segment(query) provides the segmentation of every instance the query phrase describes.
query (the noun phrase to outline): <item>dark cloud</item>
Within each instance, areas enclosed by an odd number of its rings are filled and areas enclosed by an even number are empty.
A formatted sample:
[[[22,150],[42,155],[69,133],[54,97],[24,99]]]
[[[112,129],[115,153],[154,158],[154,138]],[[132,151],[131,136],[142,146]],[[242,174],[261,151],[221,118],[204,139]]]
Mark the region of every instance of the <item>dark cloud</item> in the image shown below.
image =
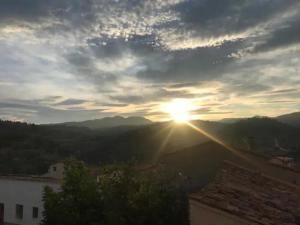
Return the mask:
[[[98,104],[104,107],[124,107],[128,105],[129,104],[123,103],[100,103]]]
[[[299,104],[300,102],[300,101],[284,100],[271,100],[259,102],[257,103],[261,104],[272,104],[276,103],[275,104],[279,103],[286,104]]]
[[[135,67],[144,67],[143,62],[148,62],[156,57],[167,53],[160,49],[158,47],[155,43],[154,36],[144,35],[145,36],[137,35],[133,35],[132,37],[126,40],[123,38],[95,38],[87,40],[88,47],[80,47],[68,53],[64,56],[69,64],[69,70],[81,79],[88,80],[94,84],[99,91],[109,91],[111,85],[117,85],[120,78],[125,76],[126,74],[135,75]],[[119,71],[119,67],[124,65],[118,65],[115,61],[128,59],[128,57],[137,57],[139,61],[139,65],[134,64],[125,71]],[[104,64],[109,64],[114,67],[115,71],[107,71]],[[96,65],[97,62],[103,63],[102,68]]]
[[[256,94],[267,91],[272,90],[272,87],[265,84],[261,84],[257,82],[246,82],[238,81],[240,82],[235,82],[235,84],[230,84],[227,89],[223,90],[224,93],[234,93],[238,96],[244,96]]]
[[[25,1],[19,0],[2,0],[0,6],[0,19],[1,21],[6,20],[20,20],[35,21],[37,18],[46,17],[50,15],[50,11],[51,7],[48,6],[50,5],[44,4],[47,2],[42,0],[29,0]]]
[[[88,102],[87,100],[77,99],[66,99],[66,100],[53,104],[55,105],[59,105],[63,106],[64,104],[64,106],[71,105],[78,105]]]
[[[167,87],[172,88],[176,88],[174,89],[179,88],[185,88],[194,87],[199,84],[200,84],[202,83],[189,82],[187,83],[182,83],[172,84]]]
[[[192,114],[198,115],[202,115],[217,114],[230,114],[233,112],[227,111],[216,111],[211,108],[200,108],[195,110],[194,111],[193,109]]]
[[[242,40],[238,41],[232,42],[227,42],[220,46],[204,47],[194,49],[171,51],[173,52],[164,52],[160,55],[149,58],[145,61],[145,70],[138,75],[141,79],[152,80],[159,82],[184,82],[189,81],[194,82],[198,82],[215,79],[223,74],[227,65],[235,61],[235,59],[229,56],[236,52],[242,44]]]
[[[93,55],[89,53],[84,49],[79,49],[76,51],[70,52],[67,54],[65,56],[69,64],[68,70],[78,77],[80,79],[84,81],[88,81],[94,84],[99,90],[104,91],[110,87],[112,85],[116,84],[117,80],[116,74],[101,70],[101,68],[97,68],[94,55]]]
[[[265,98],[271,100],[276,100],[276,99],[278,100],[287,99],[295,101],[297,99],[299,99],[300,93],[300,91],[297,91],[293,92],[279,92],[275,93],[271,92],[267,92],[261,95],[255,97],[258,98]]]
[[[274,90],[269,93],[291,93],[299,91],[298,89],[294,88],[287,88],[289,89],[286,89]]]
[[[130,103],[136,104],[145,103],[153,101],[164,101],[175,98],[192,98],[196,96],[197,95],[184,91],[171,91],[164,89],[159,89],[150,94],[130,95],[118,95],[110,96],[111,100],[129,104]]]
[[[0,6],[0,22],[26,22],[37,23],[44,22],[50,20],[69,21],[73,28],[78,28],[88,22],[93,22],[94,17],[93,4],[91,4],[95,1],[89,0],[50,0],[52,1],[44,0],[2,0]]]
[[[155,50],[159,48],[159,40],[153,35],[133,35],[128,38],[111,38],[105,37],[88,39],[87,42],[90,47],[91,51],[99,58],[110,58],[114,59],[114,58],[124,54],[125,53],[131,52],[136,55],[143,56],[150,53],[154,52]]]
[[[266,39],[261,43],[256,46],[255,47],[254,52],[267,51],[282,47],[288,46],[294,44],[300,43],[300,6],[299,4],[297,8],[298,10],[298,14],[279,26],[275,27],[272,27],[273,30],[266,34]]]
[[[104,112],[100,109],[95,109],[93,110],[77,108],[64,110],[50,107],[46,106],[35,101],[23,100],[10,100],[8,101],[4,101],[0,102],[0,108],[1,112],[7,110],[6,116],[9,115],[12,117],[16,116],[19,117],[24,118],[28,121],[38,123],[55,123],[69,121],[74,121],[83,120],[91,118],[100,118],[104,116],[108,116],[109,114]]]
[[[178,4],[175,8],[180,14],[185,26],[183,27],[186,29],[196,30],[200,31],[199,35],[213,37],[221,35],[235,33],[243,31],[269,19],[276,15],[276,14],[284,12],[286,9],[291,7],[299,1],[295,0],[221,0],[189,0]]]

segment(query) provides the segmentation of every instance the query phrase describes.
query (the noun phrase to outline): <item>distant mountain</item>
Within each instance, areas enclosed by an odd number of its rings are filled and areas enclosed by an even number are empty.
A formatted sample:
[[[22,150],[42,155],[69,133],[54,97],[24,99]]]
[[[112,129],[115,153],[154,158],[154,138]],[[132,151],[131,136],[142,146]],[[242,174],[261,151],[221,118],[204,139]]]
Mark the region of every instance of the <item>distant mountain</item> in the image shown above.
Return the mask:
[[[275,119],[283,123],[289,124],[290,125],[295,126],[300,128],[300,112],[296,112],[288,114],[287,114],[276,117]]]
[[[126,126],[137,126],[148,125],[152,123],[153,122],[143,117],[127,117],[127,118],[119,116],[114,116],[116,117],[107,117],[100,119],[89,120],[80,122],[67,122],[62,124],[62,125],[76,127],[86,127],[92,129],[102,129],[115,127]]]
[[[295,113],[291,113],[282,115],[275,117],[269,117],[283,123],[288,124],[293,126],[298,127],[300,128],[300,112],[293,112]],[[248,118],[225,118],[218,121],[219,122],[228,124],[232,124],[240,121],[246,119],[250,119]]]
[[[219,122],[227,124],[230,124],[238,122],[244,118],[225,118],[218,121]]]

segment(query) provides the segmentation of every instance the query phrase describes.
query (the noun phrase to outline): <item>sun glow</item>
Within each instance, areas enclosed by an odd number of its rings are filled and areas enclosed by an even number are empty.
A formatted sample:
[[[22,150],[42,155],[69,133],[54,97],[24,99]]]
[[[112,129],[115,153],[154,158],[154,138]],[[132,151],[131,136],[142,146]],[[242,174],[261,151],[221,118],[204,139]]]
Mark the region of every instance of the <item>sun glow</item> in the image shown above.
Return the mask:
[[[191,120],[191,116],[189,112],[191,111],[191,104],[188,100],[182,99],[176,99],[174,100],[166,106],[165,111],[170,114],[171,118],[176,122],[179,123],[183,123],[188,121]]]

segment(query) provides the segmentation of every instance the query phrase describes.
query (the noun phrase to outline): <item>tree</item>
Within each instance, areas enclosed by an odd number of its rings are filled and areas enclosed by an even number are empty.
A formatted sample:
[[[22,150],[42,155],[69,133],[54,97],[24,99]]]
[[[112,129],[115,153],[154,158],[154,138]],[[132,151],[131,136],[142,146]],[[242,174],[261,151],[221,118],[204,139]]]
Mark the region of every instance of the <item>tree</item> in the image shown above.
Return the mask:
[[[68,160],[65,164],[65,175],[59,192],[55,192],[49,188],[45,188],[44,197],[44,218],[41,224],[48,225],[93,225],[100,224],[102,214],[101,213],[101,202],[100,195],[96,179],[90,175],[89,171],[82,161]]]
[[[184,225],[188,224],[187,202],[185,196],[180,187],[177,175],[160,169],[140,172],[134,167],[127,165],[114,165],[102,167],[97,182],[95,177],[91,176],[88,170],[82,162],[74,161],[67,161],[65,177],[62,186],[61,191],[55,192],[49,188],[45,189],[44,200],[45,211],[44,216],[43,225],[94,225],[98,224],[105,225],[170,225]]]

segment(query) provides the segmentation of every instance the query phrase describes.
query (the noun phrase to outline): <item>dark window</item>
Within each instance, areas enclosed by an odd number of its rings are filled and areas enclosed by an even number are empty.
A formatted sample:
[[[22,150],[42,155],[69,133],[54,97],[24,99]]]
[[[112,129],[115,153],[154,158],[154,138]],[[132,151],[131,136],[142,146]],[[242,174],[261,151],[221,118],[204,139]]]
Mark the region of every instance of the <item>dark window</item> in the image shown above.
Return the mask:
[[[57,169],[54,165],[53,170],[54,171],[58,170]]]
[[[4,223],[4,204],[2,203],[0,203],[0,225],[3,225]]]
[[[17,204],[16,207],[16,218],[21,219],[23,218],[23,205],[21,205]]]
[[[32,216],[34,218],[38,218],[38,207],[33,207]]]
[[[298,216],[296,216],[295,219],[295,223],[298,225],[300,225],[300,217]]]

